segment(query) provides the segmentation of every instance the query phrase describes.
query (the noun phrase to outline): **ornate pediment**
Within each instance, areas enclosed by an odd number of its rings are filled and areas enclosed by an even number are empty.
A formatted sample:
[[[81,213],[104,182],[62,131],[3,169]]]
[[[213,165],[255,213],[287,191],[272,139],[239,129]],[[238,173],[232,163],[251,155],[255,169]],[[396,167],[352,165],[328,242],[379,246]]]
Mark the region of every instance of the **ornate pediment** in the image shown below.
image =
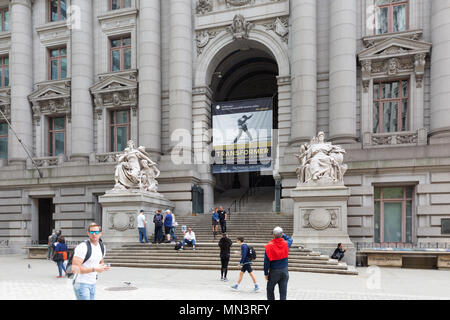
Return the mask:
[[[61,83],[57,82],[54,83],[50,82],[42,84],[38,84],[38,89],[27,97],[32,105],[33,118],[35,121],[36,125],[40,125],[41,115],[58,115],[65,114],[68,118],[69,123],[71,119],[71,96],[70,81],[65,81]]]
[[[385,40],[371,47],[360,52],[358,56],[360,60],[387,59],[394,57],[398,57],[418,54],[421,53],[429,53],[431,47],[430,43],[414,40],[402,38],[398,38],[394,37]]]
[[[128,74],[124,75],[111,74],[109,75],[104,75],[100,77],[100,81],[90,89],[91,93],[94,97],[95,111],[99,120],[102,119],[103,109],[108,108],[131,107],[134,115],[136,115],[137,109],[137,99],[138,83],[135,79],[135,75],[131,76]]]

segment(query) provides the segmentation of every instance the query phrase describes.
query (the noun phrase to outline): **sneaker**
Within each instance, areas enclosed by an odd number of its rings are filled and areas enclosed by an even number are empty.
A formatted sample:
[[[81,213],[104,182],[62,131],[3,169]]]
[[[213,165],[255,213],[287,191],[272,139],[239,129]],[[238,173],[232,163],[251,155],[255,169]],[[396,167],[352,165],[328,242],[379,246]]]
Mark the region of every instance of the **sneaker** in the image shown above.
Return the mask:
[[[224,281],[224,278],[222,276],[220,280],[223,281]]]
[[[226,277],[224,278],[223,279],[224,282],[228,282],[229,281]]]
[[[230,287],[233,288],[231,289],[238,290],[238,284],[236,284]]]
[[[184,250],[182,246],[181,248],[179,248],[180,251]]]
[[[196,251],[196,248],[194,246],[193,251]]]
[[[256,284],[254,290],[256,292],[260,290],[260,288],[258,284]]]

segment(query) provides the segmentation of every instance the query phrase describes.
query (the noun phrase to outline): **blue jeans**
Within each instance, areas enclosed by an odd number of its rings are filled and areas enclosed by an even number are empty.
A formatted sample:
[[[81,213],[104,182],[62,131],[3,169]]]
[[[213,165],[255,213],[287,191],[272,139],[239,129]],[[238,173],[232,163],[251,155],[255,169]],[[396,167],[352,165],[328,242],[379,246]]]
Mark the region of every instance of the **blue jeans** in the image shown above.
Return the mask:
[[[170,232],[170,234],[172,241],[176,241],[177,239],[176,234],[175,236],[176,225],[175,227],[171,227]]]
[[[286,300],[287,292],[287,288],[289,277],[288,268],[283,268],[285,269],[274,269],[269,271],[269,279],[267,283],[267,300],[275,300],[274,290],[276,285],[278,284],[280,296],[280,300]]]
[[[195,242],[196,244],[195,240],[191,240],[183,239],[182,243],[182,247],[184,247],[186,243],[194,245],[192,246],[195,247]]]
[[[62,260],[58,261],[57,262],[58,269],[59,273],[59,276],[62,276],[62,272],[63,270],[66,271],[66,269],[64,265],[64,261]]]
[[[138,228],[139,232],[139,242],[142,243],[143,243],[143,238],[147,244],[149,241],[147,237],[146,230],[145,226],[144,228]]]
[[[96,286],[95,284],[77,283],[73,284],[74,290],[77,300],[95,300]]]

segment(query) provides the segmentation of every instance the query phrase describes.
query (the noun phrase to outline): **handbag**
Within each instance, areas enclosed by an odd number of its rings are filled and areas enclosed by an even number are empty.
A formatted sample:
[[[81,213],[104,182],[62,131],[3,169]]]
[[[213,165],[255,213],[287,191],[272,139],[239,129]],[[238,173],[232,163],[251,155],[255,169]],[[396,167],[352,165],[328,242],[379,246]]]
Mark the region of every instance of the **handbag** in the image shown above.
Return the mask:
[[[53,261],[57,262],[60,261],[64,261],[64,259],[63,252],[56,252],[53,257]]]

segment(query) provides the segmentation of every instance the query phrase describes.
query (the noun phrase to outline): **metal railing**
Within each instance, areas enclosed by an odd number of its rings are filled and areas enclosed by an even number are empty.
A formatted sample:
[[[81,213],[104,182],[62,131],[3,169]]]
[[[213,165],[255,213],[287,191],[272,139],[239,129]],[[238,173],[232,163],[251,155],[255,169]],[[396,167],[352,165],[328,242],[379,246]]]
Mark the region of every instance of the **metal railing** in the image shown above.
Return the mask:
[[[407,243],[387,242],[383,243],[367,242],[357,242],[356,247],[357,253],[362,249],[379,249],[384,248],[391,249],[389,248],[396,249],[450,249],[450,242],[421,242]]]

